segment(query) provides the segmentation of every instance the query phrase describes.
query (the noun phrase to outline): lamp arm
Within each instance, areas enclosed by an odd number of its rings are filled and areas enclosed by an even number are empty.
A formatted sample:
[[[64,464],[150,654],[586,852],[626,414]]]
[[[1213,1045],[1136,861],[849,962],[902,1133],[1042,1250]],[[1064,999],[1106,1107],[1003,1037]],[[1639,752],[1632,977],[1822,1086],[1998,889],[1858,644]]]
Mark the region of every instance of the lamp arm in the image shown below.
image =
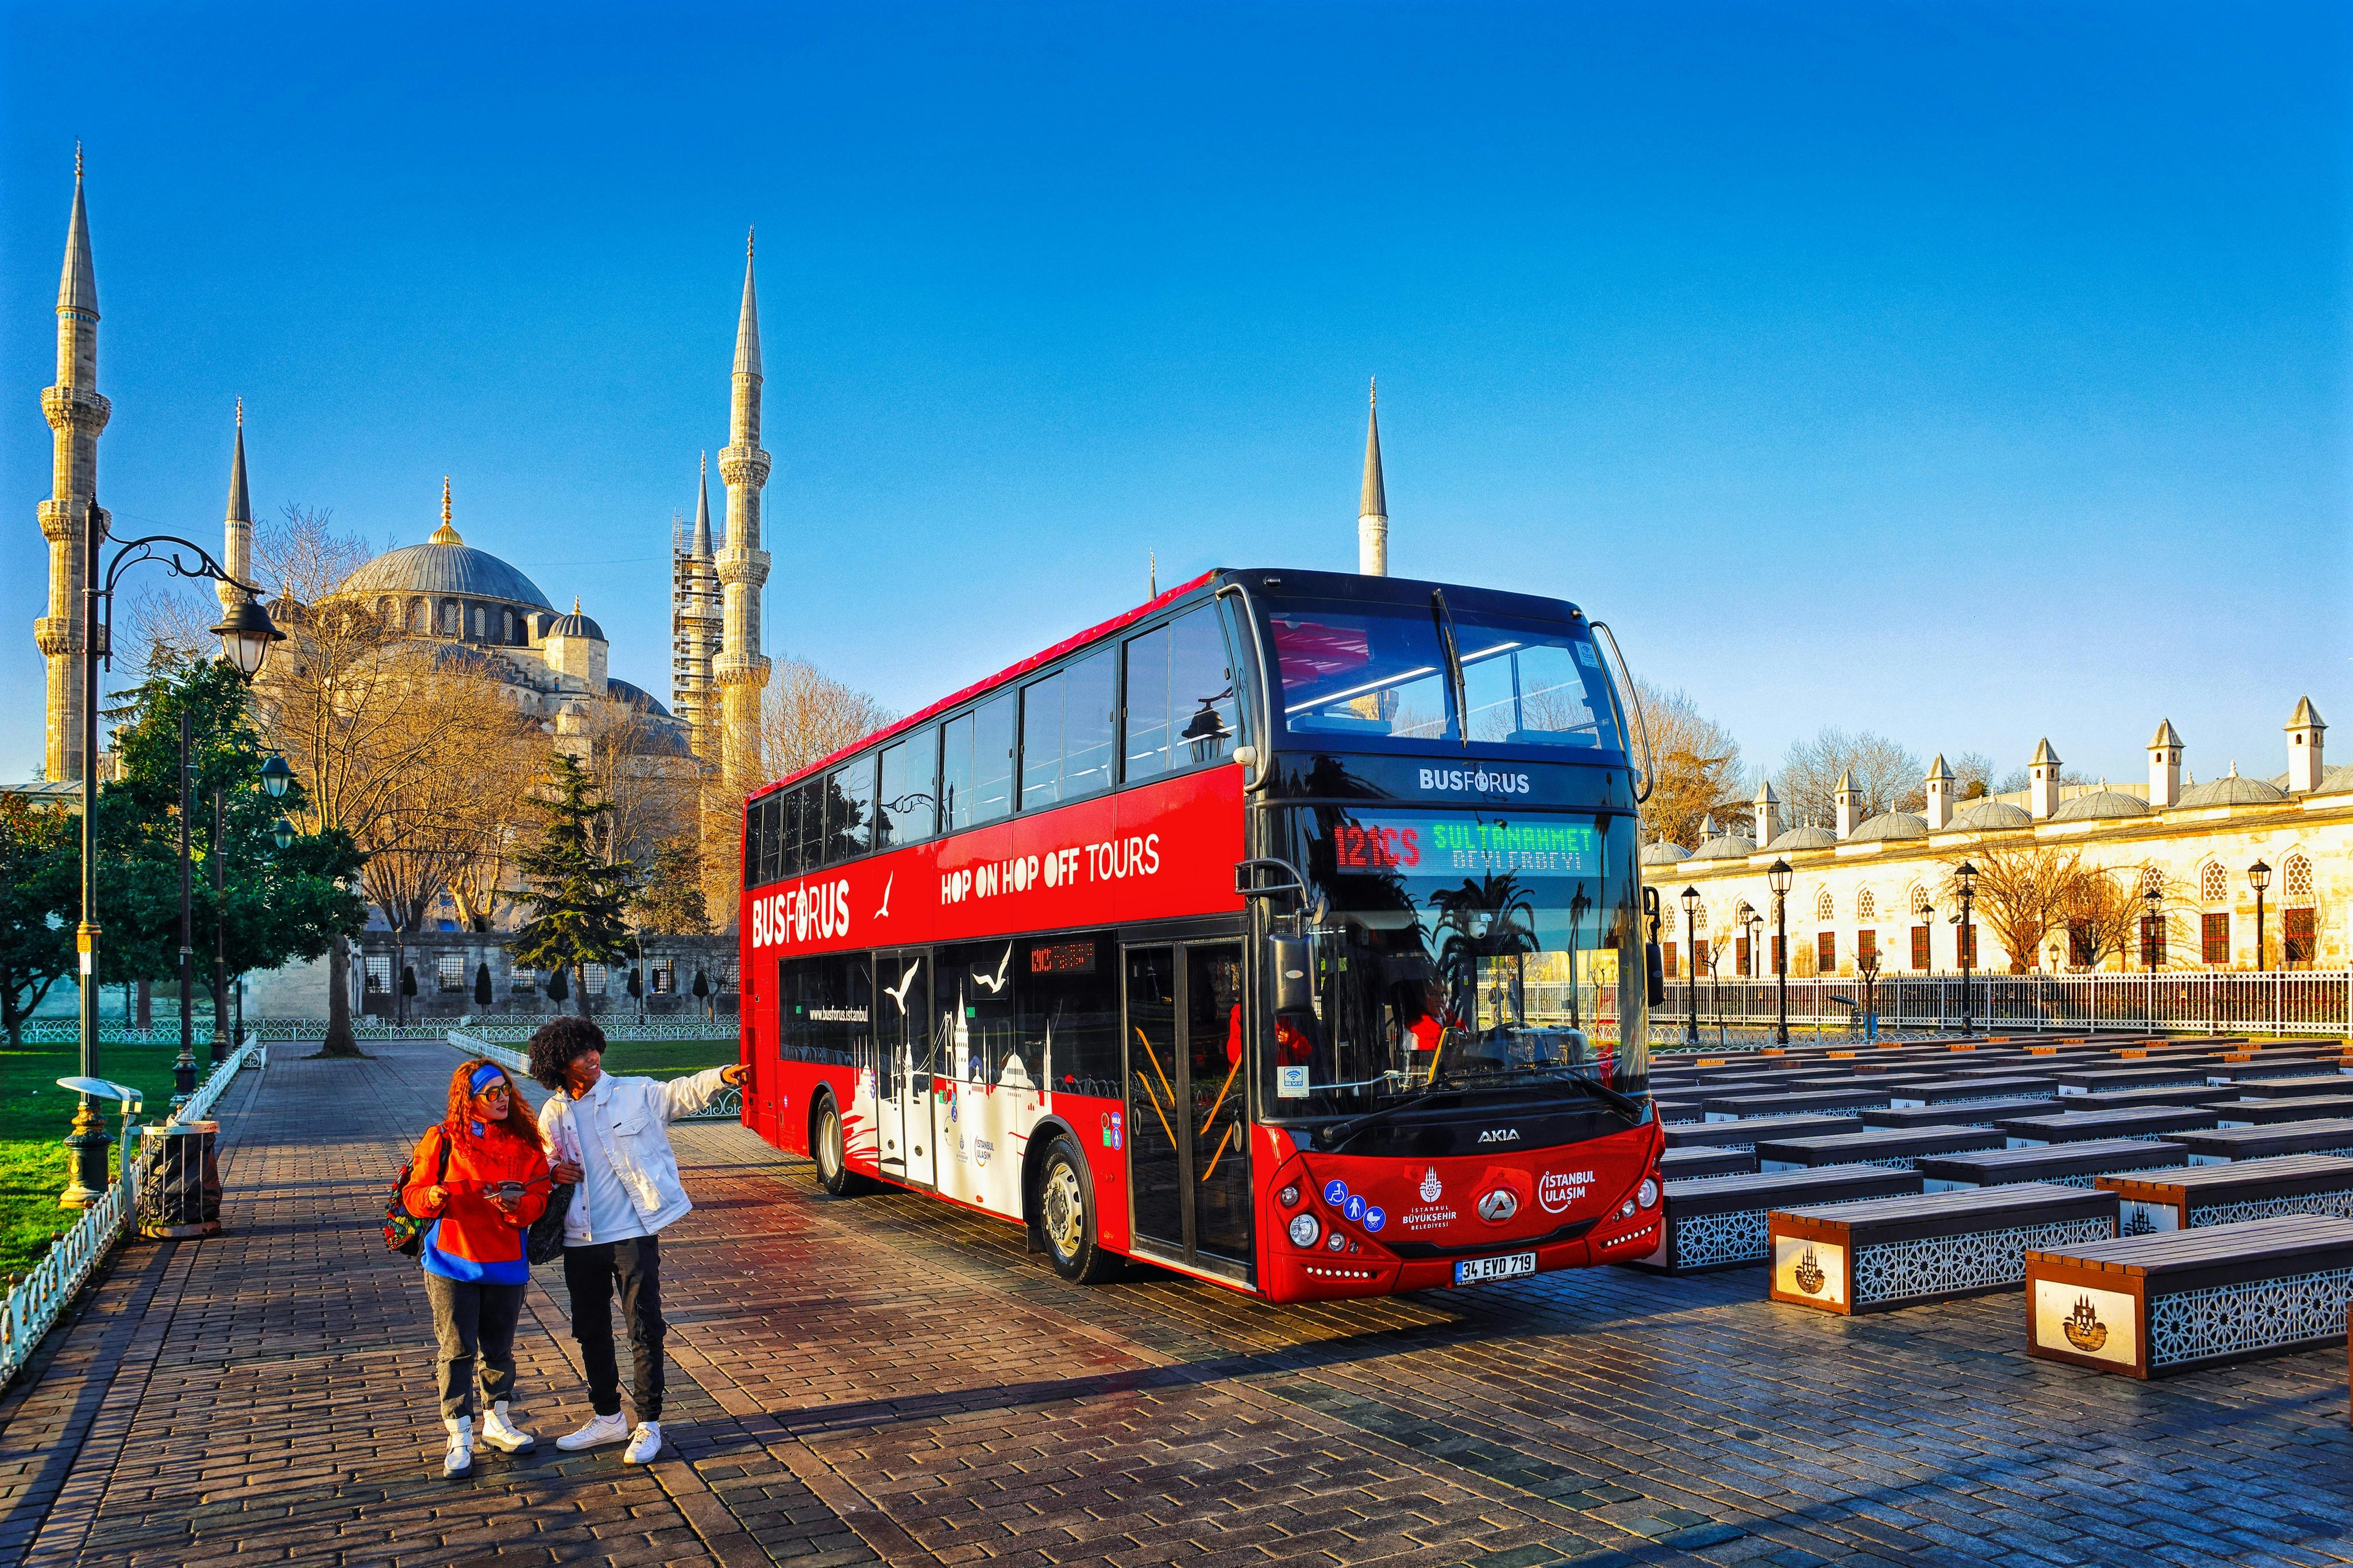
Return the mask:
[[[240,581],[200,545],[179,536],[155,534],[127,541],[121,545],[104,574],[103,584],[93,595],[102,602],[103,661],[111,671],[112,646],[111,634],[115,591],[122,573],[132,564],[153,560],[163,563],[174,575],[193,580],[211,580],[227,584],[259,598],[261,593],[259,585]],[[196,559],[193,567],[180,552],[191,552]]]

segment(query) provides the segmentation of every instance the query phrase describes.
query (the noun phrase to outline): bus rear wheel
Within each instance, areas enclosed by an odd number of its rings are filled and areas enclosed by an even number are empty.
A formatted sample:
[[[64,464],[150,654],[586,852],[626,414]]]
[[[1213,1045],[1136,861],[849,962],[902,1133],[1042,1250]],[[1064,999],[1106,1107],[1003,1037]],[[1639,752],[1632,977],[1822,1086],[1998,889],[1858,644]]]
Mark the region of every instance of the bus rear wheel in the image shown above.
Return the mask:
[[[847,1167],[842,1121],[836,1102],[830,1094],[821,1096],[811,1121],[810,1148],[820,1186],[829,1195],[837,1197],[854,1195],[868,1189],[869,1184]]]
[[[1057,1137],[1043,1156],[1033,1201],[1034,1223],[1051,1266],[1065,1280],[1090,1285],[1105,1283],[1118,1275],[1123,1259],[1101,1247],[1091,1186],[1080,1151],[1068,1137]]]

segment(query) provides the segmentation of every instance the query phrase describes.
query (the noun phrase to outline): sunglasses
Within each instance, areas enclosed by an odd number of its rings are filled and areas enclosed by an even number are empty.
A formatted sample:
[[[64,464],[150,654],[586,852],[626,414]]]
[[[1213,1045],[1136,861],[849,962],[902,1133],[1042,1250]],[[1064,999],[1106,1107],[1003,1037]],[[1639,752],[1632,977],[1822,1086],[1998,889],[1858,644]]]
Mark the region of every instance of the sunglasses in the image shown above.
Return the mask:
[[[504,1084],[494,1085],[478,1092],[476,1098],[486,1100],[506,1100],[511,1098],[511,1091]]]

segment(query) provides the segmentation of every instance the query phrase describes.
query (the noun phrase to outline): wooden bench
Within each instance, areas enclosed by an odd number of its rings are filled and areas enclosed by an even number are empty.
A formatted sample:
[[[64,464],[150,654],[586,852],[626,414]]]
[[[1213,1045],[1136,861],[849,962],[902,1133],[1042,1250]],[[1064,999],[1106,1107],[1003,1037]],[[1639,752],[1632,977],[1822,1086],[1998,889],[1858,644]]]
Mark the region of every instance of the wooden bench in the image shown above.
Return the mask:
[[[1687,1274],[1760,1263],[1768,1258],[1767,1215],[1772,1209],[1796,1203],[1836,1201],[1918,1193],[1921,1184],[1915,1173],[1872,1166],[1848,1166],[1663,1184],[1662,1239],[1658,1250],[1630,1265],[1654,1272]]]
[[[2185,1167],[2168,1171],[2115,1174],[2096,1179],[2095,1185],[2117,1194],[2123,1205],[2119,1233],[2128,1236],[2221,1225],[2287,1214],[2316,1213],[2353,1219],[2353,1161],[2307,1153]]]
[[[2353,1076],[2342,1073],[2327,1073],[2266,1079],[2252,1079],[2236,1086],[2240,1097],[2253,1099],[2308,1098],[2316,1095],[2353,1093]]]
[[[1760,1168],[1753,1148],[1715,1147],[1693,1145],[1666,1149],[1662,1156],[1659,1168],[1662,1182],[1753,1173]]]
[[[2189,1151],[2191,1163],[2217,1163],[2295,1154],[2353,1155],[2353,1119],[2330,1118],[2268,1124],[2257,1127],[2221,1128],[2175,1134],[2173,1139]]]
[[[2250,1055],[2227,1057],[2210,1072],[2210,1081],[2238,1083],[2297,1079],[2333,1076],[2344,1079],[2333,1063],[2312,1056],[2287,1057]]]
[[[2205,1106],[2234,1094],[2232,1089],[2205,1084],[2196,1084],[2103,1091],[2068,1098],[2054,1104],[2053,1109],[2079,1111],[2133,1109],[2153,1106]]]
[[[1663,1129],[1667,1148],[1703,1146],[1742,1149],[1752,1148],[1760,1137],[1795,1137],[1861,1131],[1864,1124],[1853,1114],[1820,1113],[1705,1121],[1671,1125]]]
[[[1888,1105],[1890,1095],[1887,1086],[1859,1084],[1851,1089],[1710,1097],[1703,1101],[1707,1121],[1743,1120],[1750,1117],[1817,1111],[1851,1110]]]
[[[2024,1256],[2031,1249],[2050,1249],[2109,1238],[2116,1233],[2117,1200],[2113,1193],[2046,1184],[2018,1184],[1773,1211],[1767,1219],[1772,1258],[1769,1299],[1844,1314],[1879,1310],[2014,1288],[2024,1280]]]
[[[2005,1135],[1991,1128],[1952,1125],[1909,1129],[1883,1129],[1759,1142],[1755,1150],[1760,1172],[1786,1172],[1840,1164],[1861,1163],[1896,1169],[1913,1169],[1920,1155],[2002,1148]]]
[[[2216,1113],[2200,1107],[2152,1107],[2137,1109],[2070,1112],[2003,1120],[1997,1124],[2013,1148],[2113,1138],[2166,1139],[2175,1132],[2212,1128],[2217,1122]]]
[[[1933,1192],[2039,1182],[2091,1188],[2101,1175],[2186,1165],[2187,1152],[2172,1142],[2131,1139],[2108,1139],[2024,1148],[1943,1154],[1922,1158],[1915,1165],[1924,1179],[1924,1191]]]
[[[2194,1368],[2344,1342],[2353,1285],[2353,1219],[2297,1214],[2093,1244],[2035,1248],[2027,1256],[2031,1354],[2144,1379]]]
[[[2049,1074],[2010,1074],[1939,1079],[1910,1083],[1895,1087],[1889,1100],[1894,1108],[1927,1107],[1940,1104],[2000,1099],[2048,1100],[2056,1094],[2056,1079]]]
[[[2140,1067],[2063,1069],[2057,1074],[2057,1093],[2061,1098],[2113,1089],[2206,1084],[2209,1069],[2205,1061],[2196,1060]]]
[[[2353,1094],[2277,1099],[2243,1098],[2239,1100],[2209,1101],[2207,1106],[2217,1112],[2219,1127],[2251,1126],[2335,1117],[2353,1117]]]
[[[1894,1129],[1931,1126],[1991,1126],[2002,1119],[2054,1113],[2056,1107],[2051,1100],[2000,1099],[1947,1103],[1930,1106],[1867,1109],[1857,1113],[1863,1127]]]

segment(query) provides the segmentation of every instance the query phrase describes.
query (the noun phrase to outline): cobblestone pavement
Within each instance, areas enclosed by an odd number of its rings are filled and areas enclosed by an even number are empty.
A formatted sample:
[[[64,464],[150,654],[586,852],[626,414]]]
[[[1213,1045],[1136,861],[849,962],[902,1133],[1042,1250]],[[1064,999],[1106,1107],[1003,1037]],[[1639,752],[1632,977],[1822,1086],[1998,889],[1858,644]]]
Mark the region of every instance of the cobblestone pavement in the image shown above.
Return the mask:
[[[587,1415],[553,1270],[542,1270],[519,1341],[520,1402],[543,1438],[535,1455],[484,1458],[468,1482],[439,1479],[427,1318],[413,1263],[385,1253],[375,1227],[383,1188],[456,1061],[439,1047],[384,1046],[371,1063],[313,1063],[285,1050],[224,1105],[229,1234],[206,1242],[132,1247],[36,1375],[0,1401],[0,1561],[63,1563],[874,1563],[1540,1564],[2327,1563],[2353,1560],[2353,1451],[2344,1352],[2313,1352],[2143,1385],[2027,1359],[2017,1293],[1852,1321],[1765,1303],[1760,1269],[1674,1281],[1611,1269],[1347,1306],[1273,1309],[1148,1269],[1093,1291],[1057,1280],[1008,1228],[906,1194],[826,1201],[795,1163],[734,1127],[680,1127],[676,1138],[699,1210],[665,1236],[673,1449],[649,1468],[554,1453],[545,1439]]]

